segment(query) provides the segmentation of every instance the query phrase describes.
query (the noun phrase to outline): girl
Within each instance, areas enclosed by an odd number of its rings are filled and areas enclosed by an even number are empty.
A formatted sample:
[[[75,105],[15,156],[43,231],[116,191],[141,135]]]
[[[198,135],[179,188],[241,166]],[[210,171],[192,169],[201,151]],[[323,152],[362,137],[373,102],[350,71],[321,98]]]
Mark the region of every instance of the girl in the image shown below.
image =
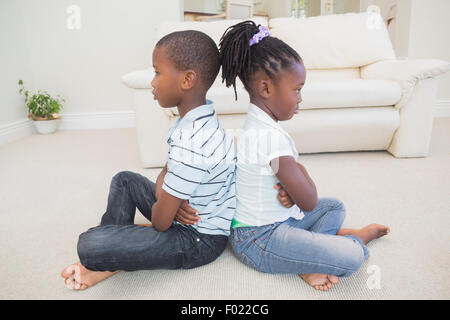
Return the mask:
[[[271,36],[268,29],[251,21],[244,21],[228,28],[222,37],[219,46],[221,55],[222,79],[228,87],[233,85],[236,95],[236,76],[241,80],[250,97],[250,103],[243,134],[238,138],[236,180],[237,206],[231,226],[231,245],[235,255],[245,264],[262,272],[271,273],[297,273],[305,281],[316,289],[326,291],[338,282],[338,277],[347,277],[357,271],[369,256],[366,244],[372,240],[385,235],[390,231],[388,227],[377,224],[371,224],[361,229],[340,229],[346,215],[343,203],[336,198],[318,198],[315,185],[305,168],[298,162],[298,154],[293,139],[279,126],[279,121],[287,121],[300,111],[298,105],[302,100],[301,91],[306,79],[306,72],[302,59],[297,52],[281,40]]]

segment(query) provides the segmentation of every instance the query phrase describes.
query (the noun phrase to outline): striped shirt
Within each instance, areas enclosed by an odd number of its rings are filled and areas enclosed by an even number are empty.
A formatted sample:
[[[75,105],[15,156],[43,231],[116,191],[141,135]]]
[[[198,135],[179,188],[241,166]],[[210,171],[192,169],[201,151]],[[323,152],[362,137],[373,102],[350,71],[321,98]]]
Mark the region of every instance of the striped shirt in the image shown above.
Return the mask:
[[[237,158],[233,138],[227,134],[220,124],[211,101],[207,99],[207,104],[203,105],[191,110],[182,118],[178,118],[167,134],[169,148],[167,164],[167,169],[162,188],[167,192],[180,199],[188,199],[191,207],[199,211],[200,220],[197,225],[190,225],[202,233],[229,235],[231,222],[236,206],[235,181],[235,172]]]

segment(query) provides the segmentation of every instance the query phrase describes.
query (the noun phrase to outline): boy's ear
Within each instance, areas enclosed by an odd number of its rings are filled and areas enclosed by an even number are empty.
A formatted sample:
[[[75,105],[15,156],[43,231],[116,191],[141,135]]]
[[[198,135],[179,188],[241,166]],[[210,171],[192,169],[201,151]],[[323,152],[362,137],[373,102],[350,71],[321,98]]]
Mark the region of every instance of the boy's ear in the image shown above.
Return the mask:
[[[183,78],[181,84],[182,89],[187,90],[191,89],[194,85],[197,80],[198,77],[195,71],[193,70],[188,70],[184,72],[183,73]]]

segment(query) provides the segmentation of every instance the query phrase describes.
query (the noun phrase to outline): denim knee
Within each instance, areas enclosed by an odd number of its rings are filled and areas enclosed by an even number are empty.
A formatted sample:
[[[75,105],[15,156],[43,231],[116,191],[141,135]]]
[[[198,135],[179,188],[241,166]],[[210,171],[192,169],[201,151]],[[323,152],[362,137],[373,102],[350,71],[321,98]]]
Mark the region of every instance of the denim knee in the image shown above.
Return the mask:
[[[95,236],[95,233],[90,231],[96,227],[93,227],[84,232],[79,235],[77,246],[77,251],[79,259],[82,265],[88,269],[98,271],[91,265],[95,258],[99,256],[100,253],[98,249],[102,247],[99,237]]]
[[[125,180],[132,175],[136,174],[135,173],[130,171],[121,171],[119,172],[113,176],[112,180]]]
[[[342,201],[336,198],[329,198],[332,202],[332,207],[329,209],[333,210],[333,213],[338,221],[336,222],[340,225],[342,225],[344,221],[346,216],[346,212],[345,207]]]
[[[354,250],[352,250],[352,252],[347,255],[346,259],[345,268],[349,271],[345,274],[341,276],[347,277],[351,275],[359,270],[364,262],[366,258],[365,255],[365,251],[358,242],[357,240],[353,239],[352,240],[355,244]]]

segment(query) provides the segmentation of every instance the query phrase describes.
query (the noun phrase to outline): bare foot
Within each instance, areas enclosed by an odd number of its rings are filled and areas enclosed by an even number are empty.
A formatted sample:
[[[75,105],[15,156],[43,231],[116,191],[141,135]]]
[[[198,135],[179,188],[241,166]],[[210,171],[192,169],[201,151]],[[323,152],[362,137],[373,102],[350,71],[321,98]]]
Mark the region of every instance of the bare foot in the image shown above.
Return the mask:
[[[113,275],[120,271],[111,272],[107,271],[103,272],[97,272],[86,269],[80,262],[78,262],[65,268],[61,273],[61,275],[64,279],[66,286],[70,289],[80,290],[84,290],[89,287],[94,285],[99,282]]]
[[[372,223],[374,224],[370,224],[365,227],[361,229],[345,229],[347,228],[340,229],[337,233],[337,235],[354,235],[361,239],[362,240],[364,244],[368,244],[370,241],[388,234],[390,232],[390,228],[386,226],[378,224]]]
[[[311,274],[299,274],[300,277],[306,282],[313,287],[318,290],[325,291],[329,291],[327,290],[331,289],[333,284],[337,284],[339,282],[339,278],[337,276],[333,275],[319,274],[313,273]]]

